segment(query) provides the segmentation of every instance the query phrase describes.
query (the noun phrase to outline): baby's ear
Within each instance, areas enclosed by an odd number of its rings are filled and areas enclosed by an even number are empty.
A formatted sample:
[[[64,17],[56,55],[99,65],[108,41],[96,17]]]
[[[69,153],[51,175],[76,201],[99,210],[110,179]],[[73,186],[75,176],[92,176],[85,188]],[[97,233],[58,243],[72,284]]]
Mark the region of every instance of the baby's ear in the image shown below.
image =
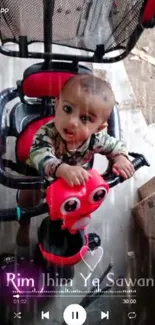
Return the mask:
[[[98,131],[100,131],[107,127],[109,125],[107,124],[109,123],[105,122],[103,123],[99,126]]]

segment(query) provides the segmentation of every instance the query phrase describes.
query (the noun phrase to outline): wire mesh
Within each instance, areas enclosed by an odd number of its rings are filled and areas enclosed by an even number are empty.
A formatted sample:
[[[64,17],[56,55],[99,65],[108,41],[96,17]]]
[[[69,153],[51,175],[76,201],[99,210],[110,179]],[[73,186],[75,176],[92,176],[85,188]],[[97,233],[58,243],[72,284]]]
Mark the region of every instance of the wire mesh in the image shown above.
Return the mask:
[[[54,5],[54,11],[50,28],[52,29],[52,43],[91,51],[95,50],[97,45],[104,45],[105,52],[121,47],[126,48],[131,36],[141,22],[141,18],[146,0],[116,0],[118,1],[109,0],[55,0]],[[44,42],[43,19],[43,0],[26,0],[0,0],[0,37],[2,44],[8,41],[19,42],[19,36],[26,36],[27,38],[28,44],[32,42]]]

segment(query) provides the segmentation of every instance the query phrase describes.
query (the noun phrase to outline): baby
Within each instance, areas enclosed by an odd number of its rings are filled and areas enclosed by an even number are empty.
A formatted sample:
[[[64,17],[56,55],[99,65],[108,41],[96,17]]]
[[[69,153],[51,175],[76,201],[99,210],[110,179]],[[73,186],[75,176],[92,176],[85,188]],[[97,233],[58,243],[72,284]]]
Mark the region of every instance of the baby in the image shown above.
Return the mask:
[[[107,126],[107,121],[111,113],[115,103],[114,93],[108,83],[92,75],[86,74],[81,74],[70,78],[65,84],[59,96],[56,100],[55,109],[55,118],[39,129],[34,138],[27,163],[36,168],[40,174],[44,176],[49,184],[55,177],[62,178],[67,182],[69,186],[75,186],[83,184],[92,176],[89,174],[90,162],[94,154],[98,153],[105,156],[113,162],[112,171],[115,175],[120,175],[125,179],[132,177],[135,171],[133,166],[128,157],[128,152],[123,142],[117,140],[113,137],[109,136],[104,130]],[[19,196],[19,201],[18,203],[20,207],[28,207],[39,204],[42,194],[39,190],[34,191],[30,190],[21,190]],[[29,234],[30,220],[20,221],[20,227],[17,234],[17,245],[28,245],[29,241]]]

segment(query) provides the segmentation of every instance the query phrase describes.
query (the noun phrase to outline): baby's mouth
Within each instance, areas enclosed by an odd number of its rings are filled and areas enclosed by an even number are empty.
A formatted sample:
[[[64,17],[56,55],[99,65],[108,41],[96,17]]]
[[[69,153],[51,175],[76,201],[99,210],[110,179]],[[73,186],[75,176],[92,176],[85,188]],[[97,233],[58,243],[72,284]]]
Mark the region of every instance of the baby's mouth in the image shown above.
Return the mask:
[[[63,129],[65,134],[68,136],[69,136],[73,137],[74,135],[74,133],[72,131],[65,128],[66,129]]]

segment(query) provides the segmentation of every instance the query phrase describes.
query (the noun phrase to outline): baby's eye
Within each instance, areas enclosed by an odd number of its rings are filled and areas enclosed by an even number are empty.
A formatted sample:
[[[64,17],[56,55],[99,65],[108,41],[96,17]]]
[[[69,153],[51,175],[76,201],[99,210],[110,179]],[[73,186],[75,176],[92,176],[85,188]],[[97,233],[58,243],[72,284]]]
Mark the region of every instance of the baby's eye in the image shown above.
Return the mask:
[[[81,115],[81,119],[83,123],[90,122],[92,121],[90,116],[83,115],[82,117]]]
[[[67,105],[66,104],[63,108],[64,111],[69,114],[72,113],[72,107]]]

